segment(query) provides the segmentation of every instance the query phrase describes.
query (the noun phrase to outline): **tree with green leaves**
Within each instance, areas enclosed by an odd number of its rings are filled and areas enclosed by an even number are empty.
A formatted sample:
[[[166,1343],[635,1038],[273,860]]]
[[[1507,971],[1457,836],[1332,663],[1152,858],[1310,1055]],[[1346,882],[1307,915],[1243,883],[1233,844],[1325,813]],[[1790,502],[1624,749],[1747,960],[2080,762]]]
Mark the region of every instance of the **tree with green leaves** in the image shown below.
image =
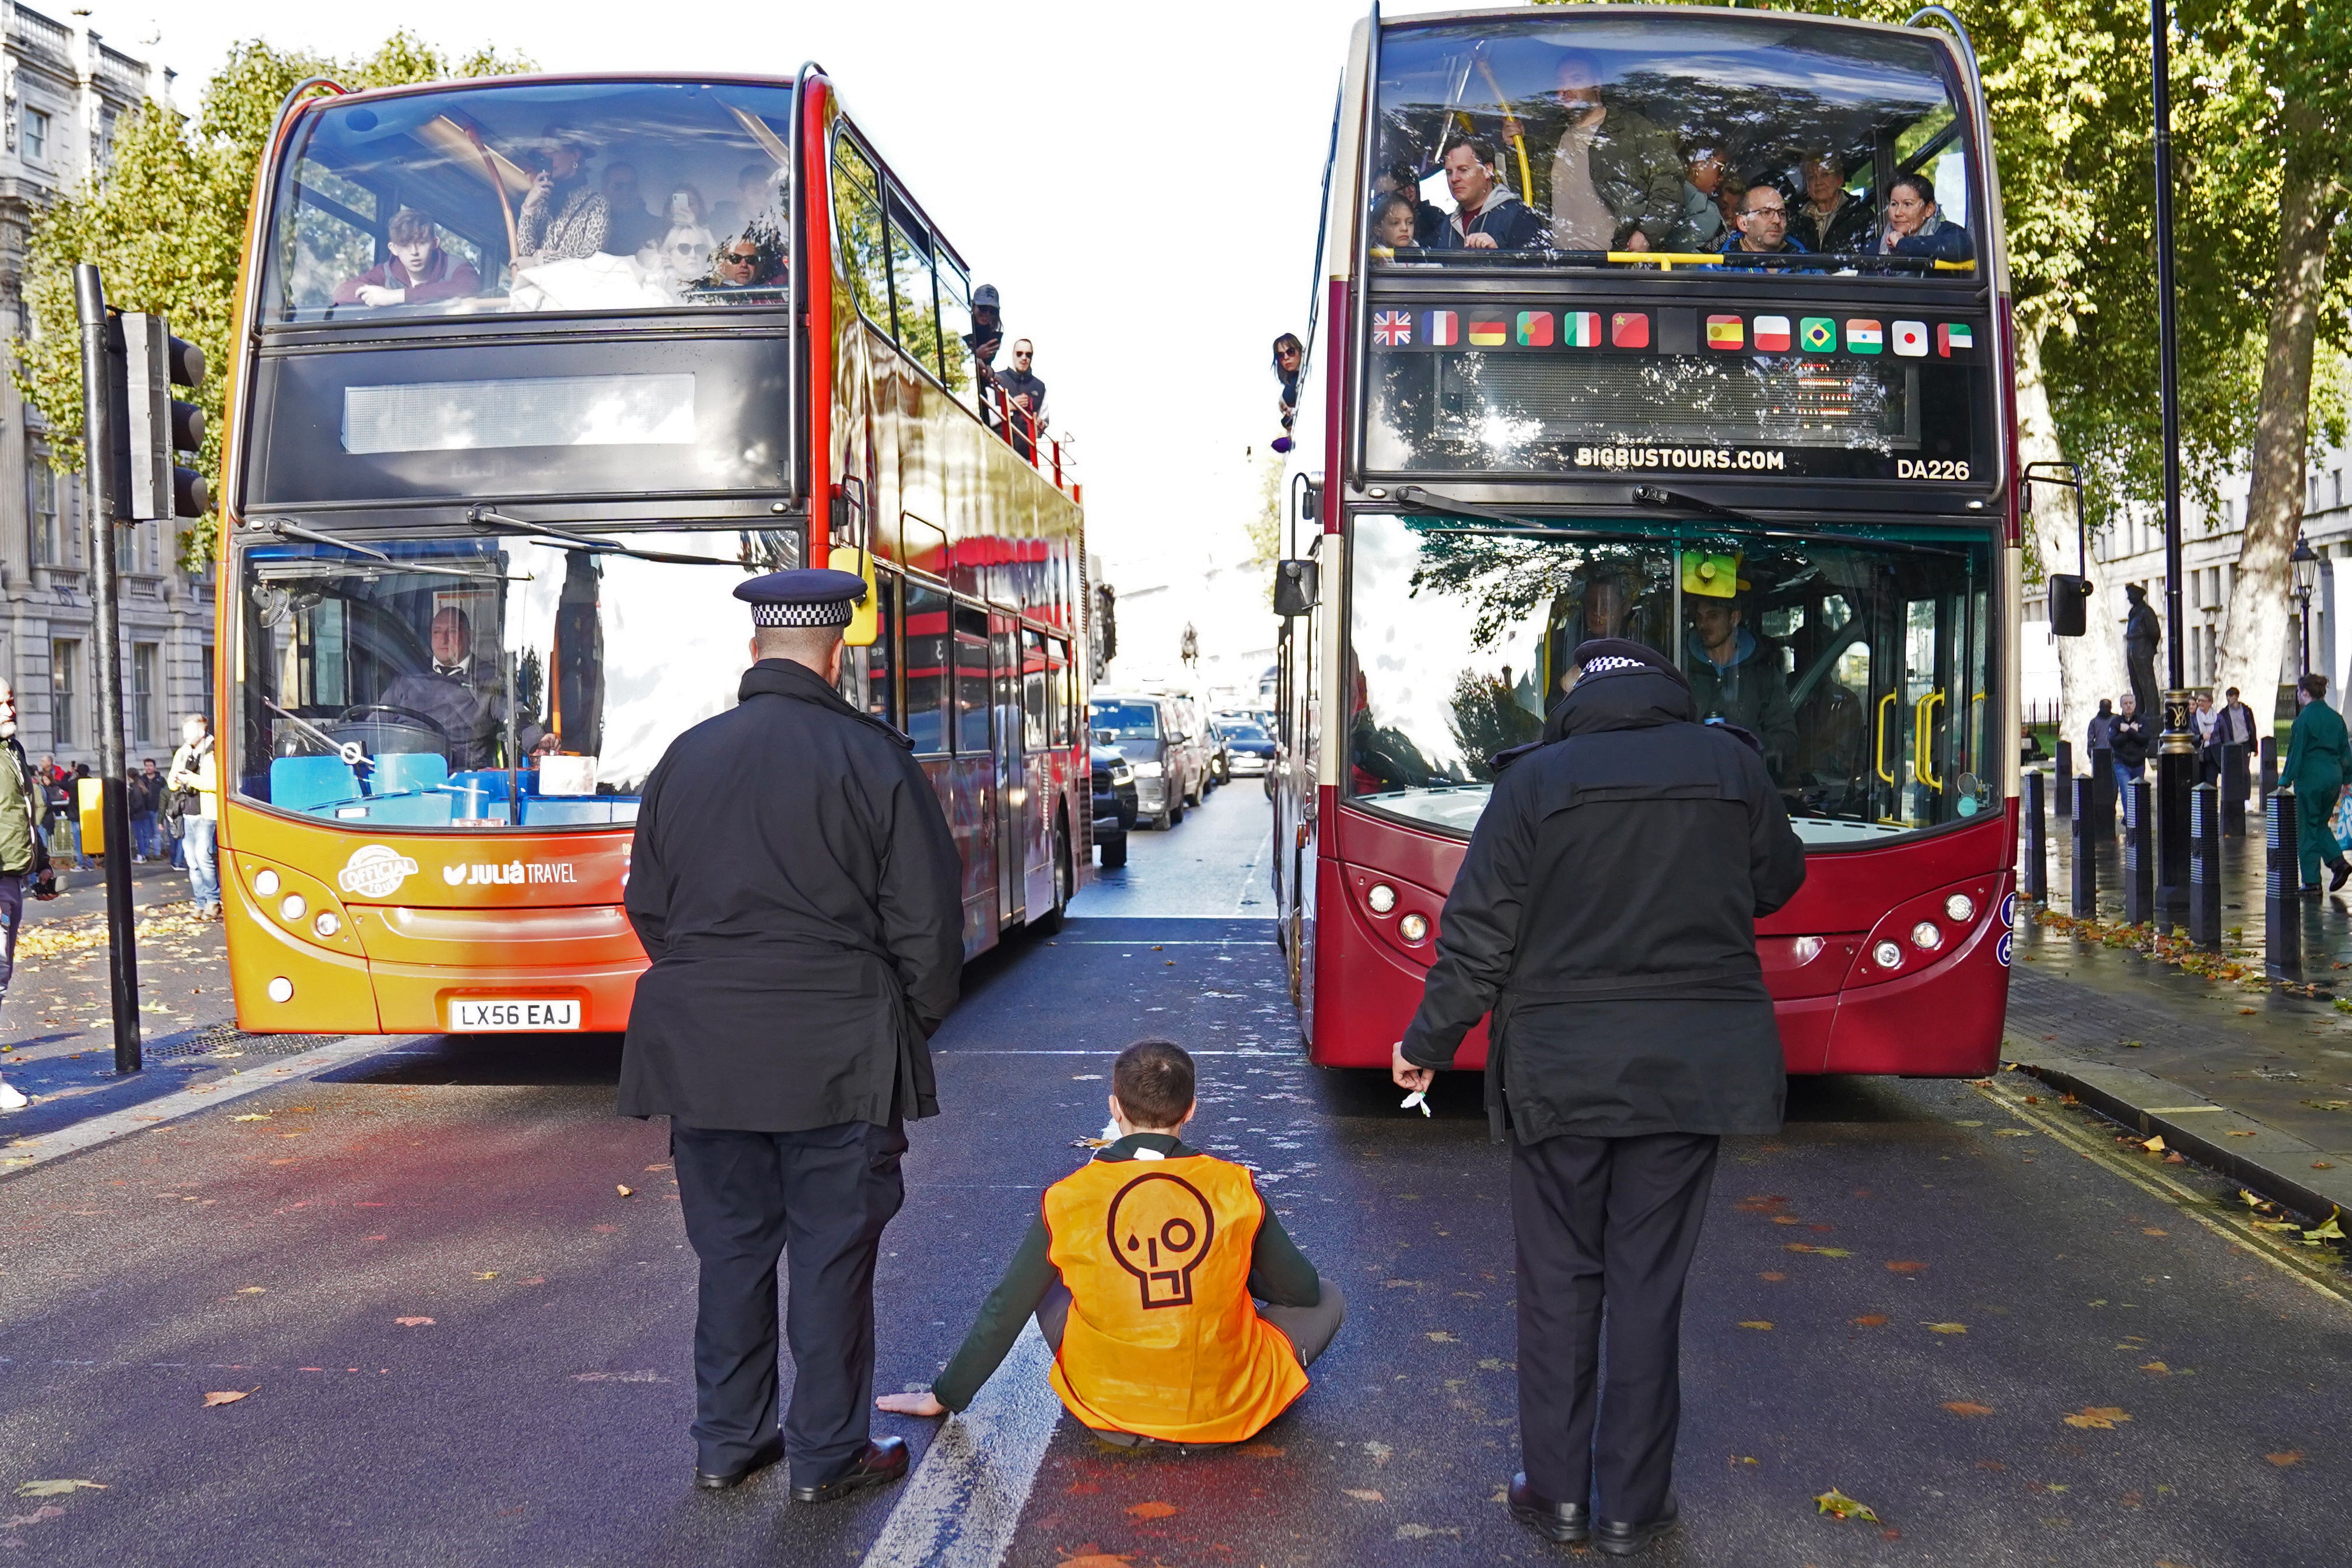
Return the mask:
[[[370,56],[343,61],[276,49],[257,40],[239,45],[206,87],[194,119],[151,100],[121,126],[110,163],[35,219],[23,283],[33,330],[12,343],[16,385],[47,420],[49,443],[61,467],[79,468],[83,395],[72,268],[85,260],[101,267],[110,301],[125,310],[163,312],[175,333],[202,348],[211,371],[196,397],[206,416],[205,468],[219,463],[222,413],[248,214],[257,208],[257,174],[279,107],[295,86],[307,78],[328,75],[351,89],[509,73],[532,68],[529,61],[486,49],[455,59],[402,30]],[[191,564],[216,554],[214,528],[199,525],[181,533],[180,554]]]

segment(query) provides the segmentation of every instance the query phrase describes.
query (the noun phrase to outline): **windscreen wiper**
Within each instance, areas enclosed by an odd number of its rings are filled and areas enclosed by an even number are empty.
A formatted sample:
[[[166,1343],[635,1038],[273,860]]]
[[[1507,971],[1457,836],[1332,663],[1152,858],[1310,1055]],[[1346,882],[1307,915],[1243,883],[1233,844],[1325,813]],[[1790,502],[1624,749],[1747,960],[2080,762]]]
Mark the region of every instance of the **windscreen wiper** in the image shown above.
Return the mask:
[[[267,707],[313,740],[337,752],[346,764],[357,765],[368,760],[362,747],[356,742],[339,742],[300,716],[263,697],[259,700]]]
[[[1417,485],[1399,485],[1393,492],[1394,498],[1408,504],[1427,504],[1467,516],[1475,516],[1510,525],[1520,531],[1545,531],[1551,526],[1542,521],[1500,510],[1442,495]]]
[[[488,507],[478,506],[469,510],[467,521],[478,531],[539,539],[569,548],[619,554],[655,563],[694,565],[708,564],[743,568],[741,560],[644,549],[613,541],[568,531],[506,516]]]
[[[1893,552],[1948,555],[1965,552],[1951,547],[1916,543],[1825,530],[1805,529],[1769,523],[1701,498],[1655,486],[1635,486],[1633,498],[1643,506],[1663,509],[1674,509],[1719,518],[1765,537],[1804,542],[1826,542]]]
[[[493,570],[448,566],[399,560],[380,550],[360,544],[281,519],[265,520],[261,525],[281,539],[298,539],[350,552],[380,562],[398,571],[456,576],[470,579],[492,581],[530,581],[530,577],[508,578]]]

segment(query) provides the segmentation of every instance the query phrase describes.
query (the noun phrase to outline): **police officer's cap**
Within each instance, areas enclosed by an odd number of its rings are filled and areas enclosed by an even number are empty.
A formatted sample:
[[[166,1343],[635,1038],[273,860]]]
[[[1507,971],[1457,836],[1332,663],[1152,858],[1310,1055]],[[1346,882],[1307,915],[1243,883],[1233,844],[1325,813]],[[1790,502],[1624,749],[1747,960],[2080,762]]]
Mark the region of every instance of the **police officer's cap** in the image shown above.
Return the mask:
[[[1576,647],[1570,661],[1581,670],[1580,679],[1623,672],[1653,670],[1665,674],[1686,687],[1688,681],[1668,658],[1640,643],[1622,638],[1593,638],[1581,643]]]
[[[754,627],[841,627],[851,624],[855,605],[868,592],[865,581],[858,574],[828,569],[793,569],[775,572],[744,581],[732,589],[734,596],[751,605]]]

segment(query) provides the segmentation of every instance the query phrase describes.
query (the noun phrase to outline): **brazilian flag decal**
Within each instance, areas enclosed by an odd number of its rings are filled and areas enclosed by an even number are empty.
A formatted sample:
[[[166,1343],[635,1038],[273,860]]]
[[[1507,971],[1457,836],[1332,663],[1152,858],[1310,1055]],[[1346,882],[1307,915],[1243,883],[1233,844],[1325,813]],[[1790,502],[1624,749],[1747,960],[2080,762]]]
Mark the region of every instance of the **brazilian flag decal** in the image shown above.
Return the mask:
[[[1837,327],[1833,318],[1802,318],[1800,326],[1800,345],[1802,351],[1811,353],[1833,352],[1837,343]]]

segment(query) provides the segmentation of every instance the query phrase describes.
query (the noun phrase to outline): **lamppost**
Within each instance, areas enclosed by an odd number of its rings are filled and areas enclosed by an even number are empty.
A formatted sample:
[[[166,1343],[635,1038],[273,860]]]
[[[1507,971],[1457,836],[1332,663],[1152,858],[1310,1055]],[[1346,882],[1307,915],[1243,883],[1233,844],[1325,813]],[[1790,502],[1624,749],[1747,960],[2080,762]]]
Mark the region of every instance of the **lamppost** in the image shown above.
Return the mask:
[[[2290,557],[2294,576],[2293,595],[2299,605],[2300,640],[2299,673],[2308,675],[2311,669],[2310,628],[2310,603],[2316,585],[2319,560],[2309,545],[2306,538],[2299,532],[2297,542]]]
[[[2197,773],[2197,746],[2192,733],[2183,663],[2182,527],[2179,489],[2179,430],[2170,124],[2168,0],[2151,0],[2151,24],[2157,283],[2158,288],[2168,672],[2164,720],[2158,761],[2158,926],[2169,929],[2186,909],[2189,881],[2190,793]]]

